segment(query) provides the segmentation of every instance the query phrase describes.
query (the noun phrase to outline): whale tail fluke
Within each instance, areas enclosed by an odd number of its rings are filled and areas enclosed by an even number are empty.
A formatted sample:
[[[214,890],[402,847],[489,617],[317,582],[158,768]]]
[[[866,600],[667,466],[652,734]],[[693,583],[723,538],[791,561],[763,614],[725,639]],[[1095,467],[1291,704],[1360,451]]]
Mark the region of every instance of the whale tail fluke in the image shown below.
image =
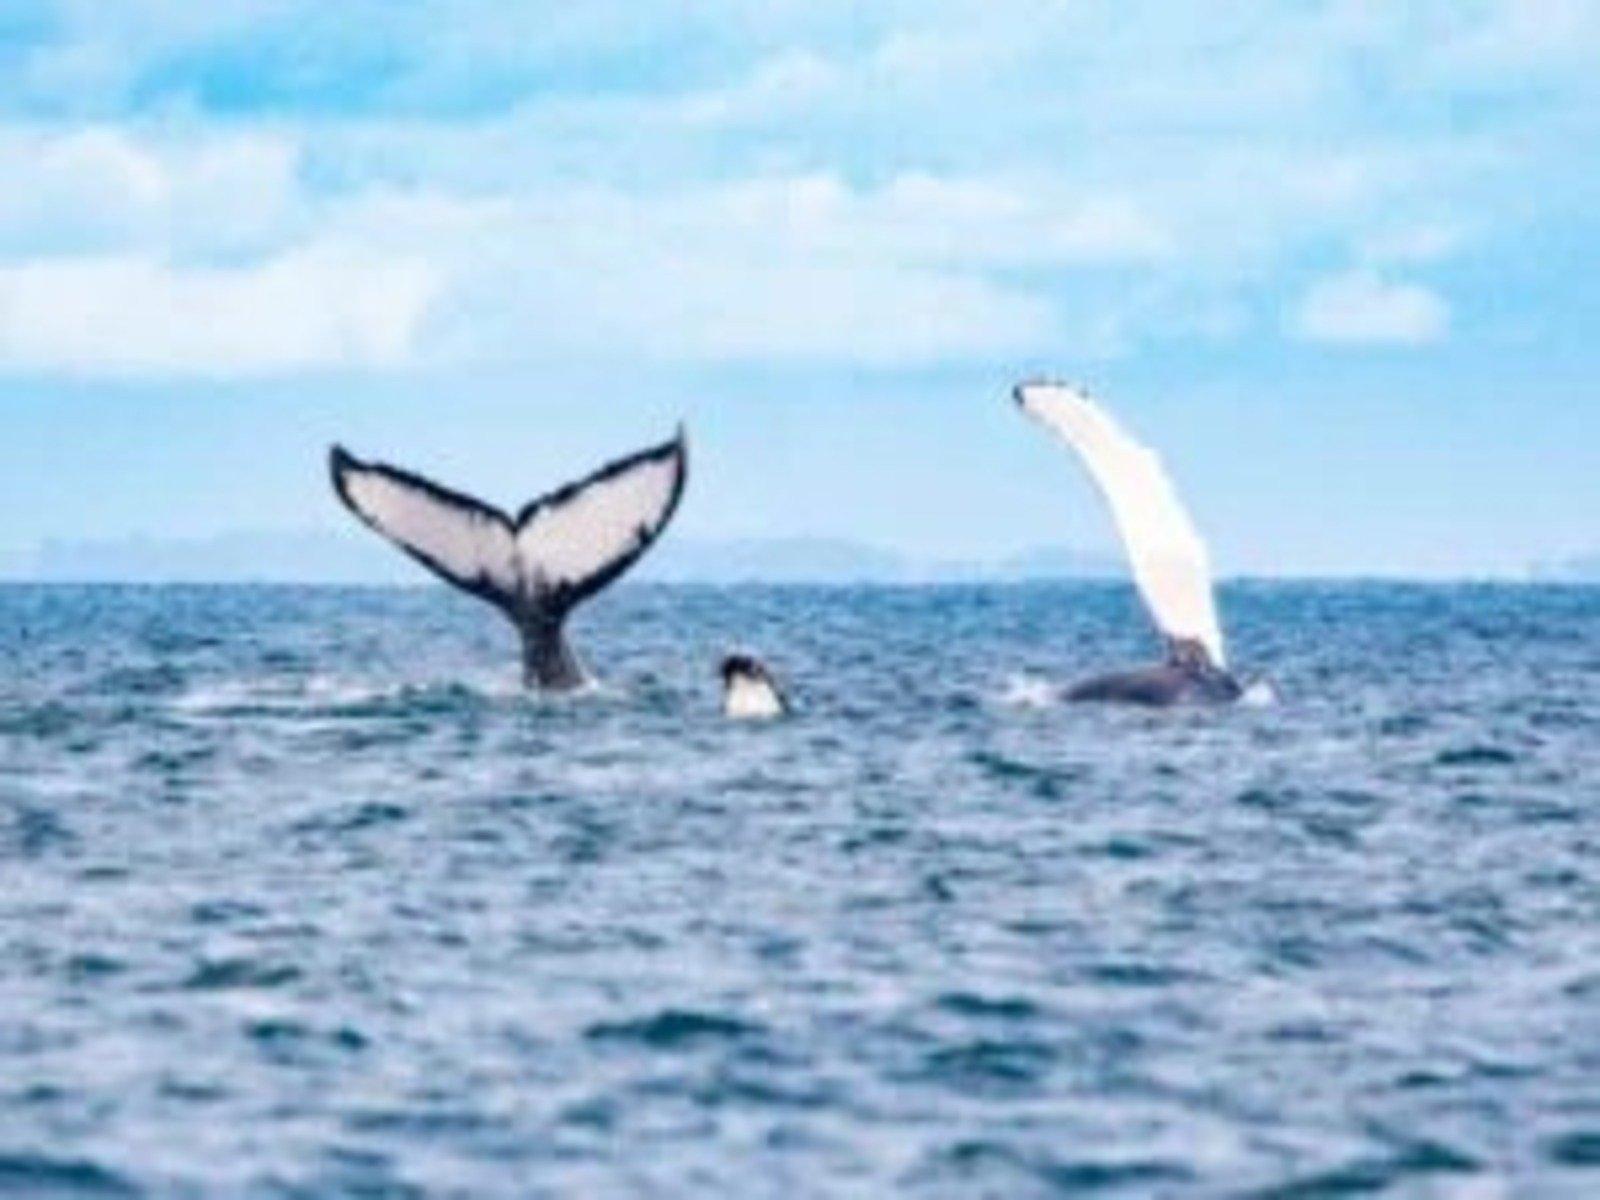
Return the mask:
[[[674,440],[629,456],[524,506],[515,516],[398,467],[361,461],[338,445],[331,448],[329,463],[333,486],[341,501],[362,521],[448,583],[495,605],[513,622],[522,637],[524,678],[530,687],[567,691],[584,685],[589,678],[563,632],[570,611],[624,574],[664,532],[680,501],[687,478],[687,445],[682,430]]]

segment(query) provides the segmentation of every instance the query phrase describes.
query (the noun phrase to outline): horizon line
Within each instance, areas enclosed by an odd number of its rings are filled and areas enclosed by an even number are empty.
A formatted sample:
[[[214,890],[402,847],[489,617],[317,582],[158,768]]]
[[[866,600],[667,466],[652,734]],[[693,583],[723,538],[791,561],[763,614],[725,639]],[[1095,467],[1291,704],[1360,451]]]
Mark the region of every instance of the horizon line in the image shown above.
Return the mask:
[[[616,589],[689,589],[898,590],[960,588],[1114,587],[1136,589],[1132,576],[1083,574],[1027,577],[867,578],[813,578],[783,577],[634,579],[617,581]],[[187,589],[244,589],[402,591],[438,589],[448,593],[454,590],[442,581],[430,579],[383,581],[275,578],[232,578],[42,577],[0,575],[0,588],[64,589],[68,588]],[[1270,585],[1311,586],[1348,586],[1600,588],[1600,579],[1550,577],[1532,573],[1512,574],[1409,575],[1370,573],[1293,573],[1275,574],[1245,573],[1217,576],[1215,587]]]

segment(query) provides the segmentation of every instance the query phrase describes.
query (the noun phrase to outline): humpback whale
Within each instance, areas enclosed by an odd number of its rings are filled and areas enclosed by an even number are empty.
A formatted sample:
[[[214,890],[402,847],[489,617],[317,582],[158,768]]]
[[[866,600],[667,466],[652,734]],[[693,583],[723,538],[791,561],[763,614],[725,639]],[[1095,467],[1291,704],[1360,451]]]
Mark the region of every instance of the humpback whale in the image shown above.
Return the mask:
[[[1228,669],[1222,632],[1212,587],[1208,554],[1158,455],[1131,436],[1080,388],[1052,382],[1029,382],[1016,387],[1013,396],[1024,412],[1064,440],[1078,455],[1107,504],[1129,560],[1135,585],[1166,646],[1165,660],[1158,665],[1101,676],[1080,683],[1067,691],[1068,700],[1117,702],[1153,706],[1232,703],[1245,697],[1245,689]]]
[[[388,464],[361,461],[336,444],[330,451],[329,466],[334,488],[341,501],[362,521],[447,582],[494,605],[512,622],[521,637],[524,684],[530,688],[567,692],[587,685],[590,677],[565,636],[564,623],[573,609],[624,574],[660,536],[678,507],[687,477],[687,445],[681,428],[675,440],[632,454],[524,505],[514,517],[479,500]]]
[[[768,719],[788,715],[789,704],[770,672],[759,660],[745,654],[732,654],[723,659],[720,669],[724,687],[724,715],[731,719]]]

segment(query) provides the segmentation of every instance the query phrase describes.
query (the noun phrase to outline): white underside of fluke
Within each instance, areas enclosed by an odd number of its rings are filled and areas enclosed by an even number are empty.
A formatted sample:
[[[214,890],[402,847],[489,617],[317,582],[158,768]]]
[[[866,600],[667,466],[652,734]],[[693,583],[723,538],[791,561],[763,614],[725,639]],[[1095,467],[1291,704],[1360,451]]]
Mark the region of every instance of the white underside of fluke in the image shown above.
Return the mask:
[[[515,521],[500,510],[396,468],[360,462],[336,450],[333,469],[339,494],[363,521],[452,583],[504,603],[581,598],[619,574],[655,540],[672,515],[684,483],[686,460],[682,439],[636,455],[526,506]]]

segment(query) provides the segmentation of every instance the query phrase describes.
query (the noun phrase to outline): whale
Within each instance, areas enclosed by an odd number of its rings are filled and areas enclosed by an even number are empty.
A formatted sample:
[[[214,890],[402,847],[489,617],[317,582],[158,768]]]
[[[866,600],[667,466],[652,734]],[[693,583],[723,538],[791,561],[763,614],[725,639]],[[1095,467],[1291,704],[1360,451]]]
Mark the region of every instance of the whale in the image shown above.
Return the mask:
[[[624,575],[663,534],[680,504],[688,474],[687,440],[681,427],[675,439],[623,457],[523,505],[514,515],[406,469],[360,459],[337,444],[329,449],[329,471],[336,496],[357,518],[448,584],[491,604],[510,621],[521,639],[522,682],[531,690],[570,693],[594,682],[566,636],[565,625],[573,610]]]
[[[789,702],[770,671],[761,661],[747,654],[731,654],[722,659],[719,672],[724,686],[723,712],[725,716],[734,720],[766,720],[786,716],[790,710]]]
[[[1228,671],[1214,664],[1199,643],[1173,639],[1168,645],[1165,661],[1153,666],[1103,674],[1080,682],[1067,689],[1066,698],[1073,702],[1106,702],[1158,707],[1188,704],[1233,704],[1245,698],[1245,686]]]
[[[1131,435],[1081,387],[1052,381],[1034,381],[1017,385],[1012,396],[1023,412],[1059,438],[1074,452],[1108,507],[1130,566],[1135,586],[1164,644],[1164,658],[1156,664],[1097,676],[1070,687],[1065,694],[1069,701],[1118,703],[1154,707],[1233,704],[1244,699],[1249,689],[1230,671],[1211,575],[1208,551],[1158,454]]]

